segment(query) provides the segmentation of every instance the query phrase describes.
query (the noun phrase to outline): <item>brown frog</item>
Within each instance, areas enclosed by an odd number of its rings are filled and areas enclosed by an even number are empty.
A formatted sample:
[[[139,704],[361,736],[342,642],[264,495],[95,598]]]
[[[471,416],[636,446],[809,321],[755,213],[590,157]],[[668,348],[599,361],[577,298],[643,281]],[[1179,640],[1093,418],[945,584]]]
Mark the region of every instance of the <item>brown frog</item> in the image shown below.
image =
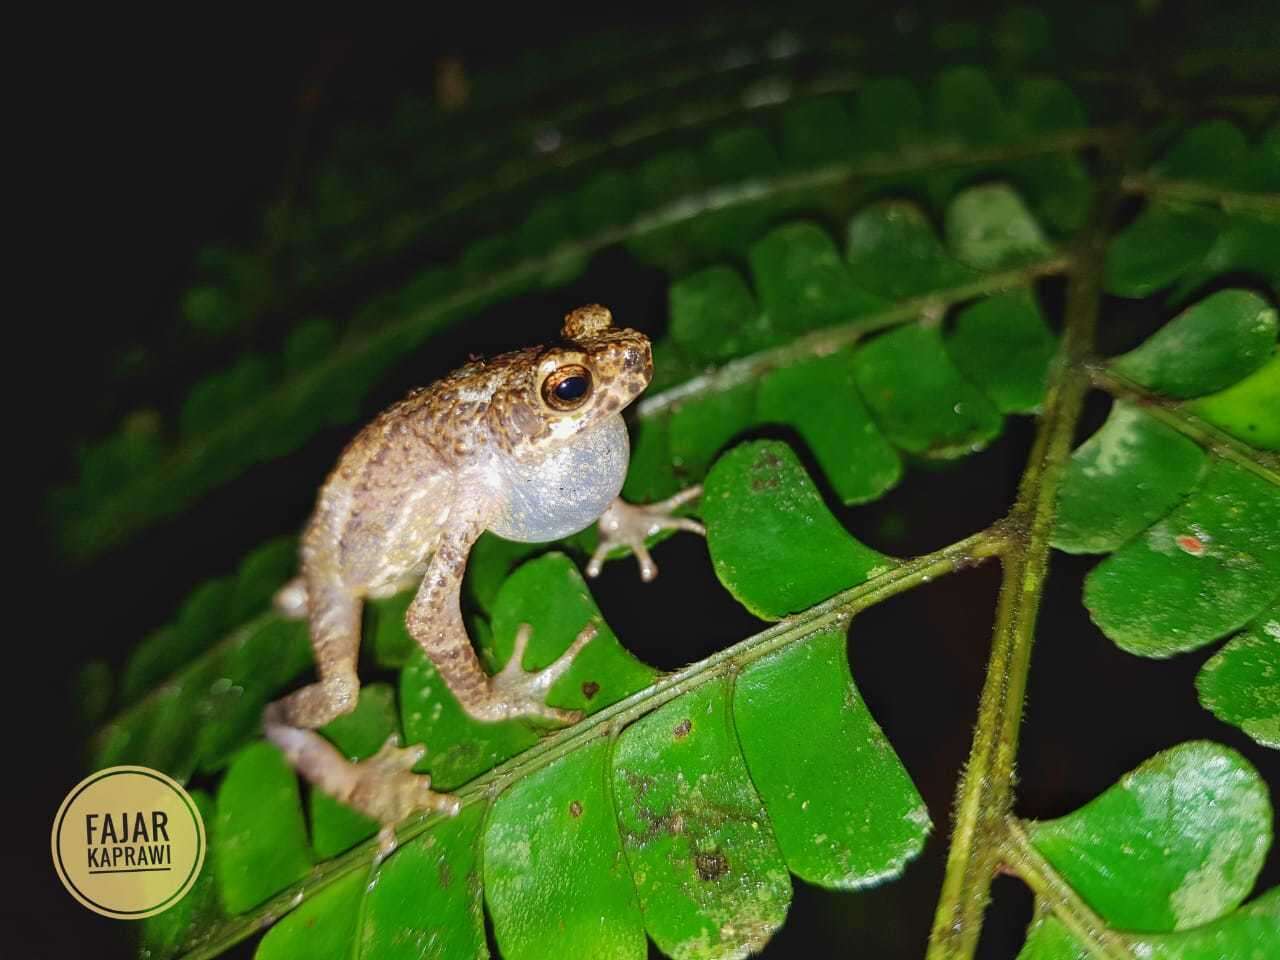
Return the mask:
[[[543,542],[566,536],[600,520],[600,544],[587,569],[594,577],[607,551],[622,544],[636,552],[645,581],[657,574],[643,540],[664,527],[703,533],[701,524],[670,512],[701,493],[695,486],[659,504],[635,507],[618,499],[628,465],[629,442],[621,411],[647,387],[653,371],[649,340],[637,331],[614,327],[608,309],[590,304],[566,316],[561,342],[471,362],[427,388],[416,390],[373,420],[348,446],[324,484],[301,542],[301,575],[279,593],[276,605],[287,614],[308,620],[319,680],[265,708],[264,731],[308,781],[384,824],[383,845],[393,842],[389,827],[419,808],[457,812],[457,799],[431,790],[429,777],[411,772],[426,747],[401,748],[394,737],[372,758],[353,764],[313,730],[356,707],[360,685],[356,670],[363,601],[419,586],[406,615],[407,628],[470,717],[489,722],[524,716],[560,723],[574,723],[581,714],[546,705],[545,694],[597,632],[587,623],[561,657],[540,671],[525,672],[522,663],[530,628],[521,626],[508,665],[491,677],[482,667],[463,625],[458,597],[470,548],[485,529],[514,541]]]

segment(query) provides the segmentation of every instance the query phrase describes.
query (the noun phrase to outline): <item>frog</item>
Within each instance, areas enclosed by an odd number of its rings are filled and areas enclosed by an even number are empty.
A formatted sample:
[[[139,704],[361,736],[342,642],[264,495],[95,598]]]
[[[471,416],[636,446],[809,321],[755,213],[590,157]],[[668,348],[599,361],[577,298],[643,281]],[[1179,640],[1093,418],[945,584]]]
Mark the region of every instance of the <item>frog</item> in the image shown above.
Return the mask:
[[[265,735],[308,782],[379,823],[381,849],[394,849],[394,826],[417,811],[457,814],[458,798],[432,789],[430,775],[413,772],[427,746],[402,746],[394,734],[373,757],[352,762],[316,730],[357,707],[360,688],[357,666],[363,602],[417,587],[405,616],[406,627],[466,714],[480,722],[522,718],[549,727],[576,723],[583,714],[546,704],[547,693],[598,633],[598,623],[586,622],[562,655],[540,670],[525,671],[523,661],[532,629],[520,624],[509,661],[495,674],[487,672],[470,641],[461,614],[461,589],[469,552],[484,531],[518,542],[541,543],[572,535],[597,522],[600,538],[585,572],[596,577],[609,553],[621,546],[636,555],[645,582],[658,573],[644,540],[665,529],[706,534],[700,522],[674,512],[702,493],[696,484],[654,505],[631,504],[619,497],[629,463],[629,439],[622,412],[647,387],[653,376],[652,346],[644,333],[615,325],[609,308],[591,303],[566,315],[558,341],[469,362],[427,387],[416,389],[378,415],[349,442],[322,486],[299,543],[300,575],[280,590],[274,601],[282,615],[307,621],[318,679],[265,707],[262,720]]]

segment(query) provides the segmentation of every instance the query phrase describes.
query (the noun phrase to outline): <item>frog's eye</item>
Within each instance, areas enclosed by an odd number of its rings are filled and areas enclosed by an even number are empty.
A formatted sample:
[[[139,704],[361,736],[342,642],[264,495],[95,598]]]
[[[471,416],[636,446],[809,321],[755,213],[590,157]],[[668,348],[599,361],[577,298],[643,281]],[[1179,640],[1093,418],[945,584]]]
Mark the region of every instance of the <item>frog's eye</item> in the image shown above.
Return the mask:
[[[553,410],[566,411],[575,409],[583,404],[591,394],[592,381],[590,372],[583,366],[572,364],[557,368],[543,382],[541,390],[544,402]]]

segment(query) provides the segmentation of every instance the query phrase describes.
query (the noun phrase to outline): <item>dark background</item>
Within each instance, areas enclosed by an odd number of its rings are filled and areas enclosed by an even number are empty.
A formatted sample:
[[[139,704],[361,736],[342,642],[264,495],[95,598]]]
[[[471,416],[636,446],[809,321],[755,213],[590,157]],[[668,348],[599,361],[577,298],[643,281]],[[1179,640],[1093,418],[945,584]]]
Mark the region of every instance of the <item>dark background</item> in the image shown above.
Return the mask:
[[[30,193],[45,214],[36,246],[55,267],[30,313],[10,320],[33,327],[51,372],[31,388],[31,412],[18,418],[34,435],[24,444],[42,490],[74,474],[73,443],[104,433],[132,403],[180,394],[193,376],[189,358],[149,373],[145,395],[114,374],[122,345],[169,342],[176,303],[192,279],[195,255],[206,243],[253,244],[265,208],[293,190],[338,130],[388,114],[408,91],[431,98],[438,59],[457,55],[473,77],[501,67],[530,47],[563,48],[606,27],[633,31],[637,43],[717,14],[715,6],[647,5],[641,10],[514,9],[477,4],[433,12],[431,21],[369,25],[307,20],[269,29],[258,22],[77,23],[71,39],[42,47],[36,153],[44,168]],[[70,694],[77,667],[92,657],[118,665],[136,640],[168,618],[194,583],[232,570],[242,554],[268,537],[301,527],[318,484],[353,429],[328,430],[282,461],[261,465],[89,567],[70,567],[55,555],[33,509],[16,509],[20,536],[31,523],[37,564],[10,642],[19,655],[9,682],[20,734],[13,788],[15,837],[2,854],[21,895],[4,903],[10,942],[21,956],[129,956],[125,926],[88,914],[63,891],[48,861],[47,825],[63,795],[84,773],[78,750],[84,738]],[[935,821],[935,835],[901,880],[857,895],[826,894],[796,882],[796,903],[766,955],[780,957],[855,951],[877,957],[921,955],[941,879],[955,780],[967,752],[988,648],[999,569],[993,565],[947,578],[863,613],[851,630],[851,659],[859,687],[922,791]],[[1280,784],[1280,760],[1197,706],[1192,681],[1210,649],[1162,663],[1128,657],[1099,635],[1079,601],[1082,577],[1093,561],[1055,554],[1031,675],[1019,767],[1018,812],[1027,817],[1054,817],[1075,808],[1154,752],[1185,740],[1204,736],[1240,749],[1273,785]],[[742,638],[759,626],[718,586],[700,541],[682,536],[657,548],[664,576],[643,588],[629,564],[612,564],[593,591],[604,613],[636,654],[662,667],[678,667]],[[553,333],[567,308],[603,300],[626,322],[656,334],[666,321],[666,276],[617,251],[604,253],[568,288],[505,302],[404,360],[374,391],[367,413],[456,365],[469,351],[488,352],[525,342],[531,327]],[[945,470],[912,469],[899,489],[869,508],[836,510],[860,539],[900,555],[932,550],[984,526],[1007,510],[1031,440],[1032,424],[1019,419],[991,449]],[[1013,957],[1030,914],[1030,896],[1017,881],[1001,879],[983,932],[982,957]],[[1157,313],[1109,302],[1109,346],[1124,348],[1148,331]],[[1151,47],[1180,43],[1194,24],[1194,5],[1173,5]],[[937,4],[897,7],[899,33],[925,29]],[[1082,432],[1096,428],[1107,406],[1094,397]],[[1280,881],[1274,852],[1258,890]],[[1048,285],[1045,302],[1060,302],[1061,290]],[[877,29],[887,15],[867,7]],[[372,286],[343,293],[357,302]]]

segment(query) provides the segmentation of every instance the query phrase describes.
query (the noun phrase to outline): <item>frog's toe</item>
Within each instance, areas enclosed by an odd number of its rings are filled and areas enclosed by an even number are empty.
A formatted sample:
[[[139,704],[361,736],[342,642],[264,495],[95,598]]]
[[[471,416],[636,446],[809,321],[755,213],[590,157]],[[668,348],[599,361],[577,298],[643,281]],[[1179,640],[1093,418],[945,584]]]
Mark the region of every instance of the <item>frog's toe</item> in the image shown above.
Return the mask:
[[[548,721],[554,724],[562,726],[570,726],[581,720],[585,716],[584,711],[564,709],[552,707],[544,703],[528,703],[525,715]]]
[[[417,764],[426,754],[426,745],[418,744],[403,748],[399,747],[399,736],[393,733],[375,755],[366,762],[372,767],[382,767],[389,771],[404,770],[409,770]]]
[[[584,716],[581,711],[552,707],[545,702],[548,691],[570,668],[580,652],[599,633],[595,623],[589,623],[579,633],[572,643],[556,660],[542,670],[526,671],[522,663],[532,630],[529,624],[521,624],[517,631],[511,656],[501,671],[491,679],[491,688],[497,712],[504,717],[531,716],[561,724],[573,724]]]
[[[430,775],[413,773],[412,769],[426,753],[426,747],[420,744],[404,748],[399,746],[397,737],[393,734],[373,756],[353,765],[350,790],[343,798],[350,806],[390,827],[419,810],[437,811],[452,816],[459,810],[457,797],[432,791]]]

